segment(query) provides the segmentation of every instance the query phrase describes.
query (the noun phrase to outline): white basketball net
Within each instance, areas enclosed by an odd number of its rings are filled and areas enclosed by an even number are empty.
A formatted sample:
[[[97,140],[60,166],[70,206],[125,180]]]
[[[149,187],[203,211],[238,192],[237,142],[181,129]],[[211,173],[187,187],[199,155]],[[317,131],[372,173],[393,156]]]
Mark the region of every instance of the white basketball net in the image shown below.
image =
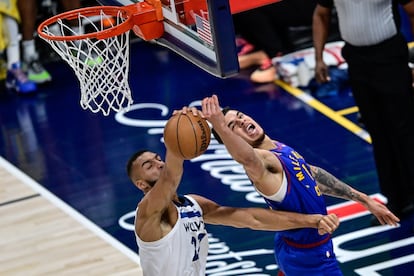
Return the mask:
[[[100,40],[93,38],[89,38],[78,40],[67,40],[61,41],[45,39],[60,56],[64,60],[71,66],[80,82],[81,95],[80,104],[84,110],[89,109],[95,113],[102,111],[105,116],[109,115],[111,109],[117,112],[129,108],[133,101],[131,96],[131,92],[128,81],[129,67],[129,31],[116,36]],[[105,25],[115,26],[121,23],[125,20],[120,12],[114,20],[115,22],[108,20],[112,18],[101,11],[99,17],[88,17],[78,14],[79,32],[74,28],[60,19],[54,24],[44,28],[43,32],[51,36],[64,36],[81,35],[83,31],[96,32],[106,29]]]

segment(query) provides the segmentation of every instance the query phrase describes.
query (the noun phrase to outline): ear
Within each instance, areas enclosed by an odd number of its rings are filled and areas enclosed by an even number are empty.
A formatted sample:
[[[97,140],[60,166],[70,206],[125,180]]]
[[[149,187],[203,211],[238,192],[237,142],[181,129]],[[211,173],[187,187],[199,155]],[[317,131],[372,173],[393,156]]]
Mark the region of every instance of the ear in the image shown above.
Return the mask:
[[[146,182],[142,180],[136,180],[134,183],[134,184],[137,188],[141,190],[145,190],[147,186],[148,186]]]

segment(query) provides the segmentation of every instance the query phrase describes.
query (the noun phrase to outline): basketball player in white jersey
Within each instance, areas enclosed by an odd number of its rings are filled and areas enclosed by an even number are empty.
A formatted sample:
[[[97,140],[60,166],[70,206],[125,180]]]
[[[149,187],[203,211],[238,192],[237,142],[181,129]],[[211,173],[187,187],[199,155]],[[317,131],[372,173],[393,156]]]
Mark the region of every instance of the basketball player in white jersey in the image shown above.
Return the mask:
[[[167,147],[165,163],[158,154],[147,150],[142,150],[132,155],[127,164],[127,171],[130,178],[136,187],[143,191],[144,196],[138,205],[135,222],[135,231],[142,268],[145,276],[158,276],[162,275],[175,276],[205,276],[206,259],[208,252],[208,238],[204,223],[231,226],[241,228],[272,231],[301,228],[317,228],[320,234],[331,233],[339,226],[339,219],[334,215],[323,216],[318,214],[308,215],[286,212],[278,212],[262,208],[236,208],[219,205],[213,201],[201,196],[193,195],[179,196],[176,191],[181,180],[183,172],[183,159],[173,154]],[[190,110],[185,107],[181,112],[193,112],[196,116],[199,112],[194,109]]]

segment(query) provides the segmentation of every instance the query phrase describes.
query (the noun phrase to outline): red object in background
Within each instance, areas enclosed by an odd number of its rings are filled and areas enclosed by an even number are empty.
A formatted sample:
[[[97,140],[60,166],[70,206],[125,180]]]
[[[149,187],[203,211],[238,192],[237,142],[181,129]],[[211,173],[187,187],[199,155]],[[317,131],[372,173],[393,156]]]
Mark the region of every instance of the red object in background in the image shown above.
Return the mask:
[[[284,0],[229,0],[231,13],[233,14],[252,9],[262,6],[278,2]]]
[[[362,216],[370,213],[369,212],[362,204],[352,201],[347,201],[342,203],[330,206],[328,206],[328,212],[329,214],[333,213],[336,214],[341,221],[350,219]],[[375,200],[383,204],[387,204],[387,199],[381,194],[374,194],[369,197],[371,197]]]

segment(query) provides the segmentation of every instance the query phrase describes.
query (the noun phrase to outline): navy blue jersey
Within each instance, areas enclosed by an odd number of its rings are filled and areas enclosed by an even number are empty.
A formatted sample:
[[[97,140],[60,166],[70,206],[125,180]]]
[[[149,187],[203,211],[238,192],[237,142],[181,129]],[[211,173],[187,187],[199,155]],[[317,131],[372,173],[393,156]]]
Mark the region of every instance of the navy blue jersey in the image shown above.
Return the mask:
[[[279,142],[275,142],[275,147],[272,151],[278,158],[281,162],[287,179],[287,190],[286,195],[282,202],[278,202],[265,198],[265,200],[270,208],[276,210],[282,210],[296,212],[306,214],[327,214],[325,199],[319,190],[315,181],[311,174],[309,166],[300,154],[290,147]],[[301,244],[311,244],[326,239],[327,235],[323,236],[318,234],[317,229],[311,228],[306,228],[302,229],[298,229],[281,231],[276,234],[284,238],[286,238],[293,242]]]
[[[317,229],[311,228],[298,229],[281,231],[276,232],[274,241],[275,257],[280,269],[287,275],[309,275],[316,276],[327,275],[332,276],[342,275],[333,250],[332,240],[329,234],[319,235]],[[308,165],[302,156],[290,147],[279,142],[275,142],[275,148],[271,150],[280,161],[283,167],[287,183],[286,195],[280,203],[263,196],[265,200],[271,209],[289,211],[307,214],[327,214],[325,199],[319,189]]]

